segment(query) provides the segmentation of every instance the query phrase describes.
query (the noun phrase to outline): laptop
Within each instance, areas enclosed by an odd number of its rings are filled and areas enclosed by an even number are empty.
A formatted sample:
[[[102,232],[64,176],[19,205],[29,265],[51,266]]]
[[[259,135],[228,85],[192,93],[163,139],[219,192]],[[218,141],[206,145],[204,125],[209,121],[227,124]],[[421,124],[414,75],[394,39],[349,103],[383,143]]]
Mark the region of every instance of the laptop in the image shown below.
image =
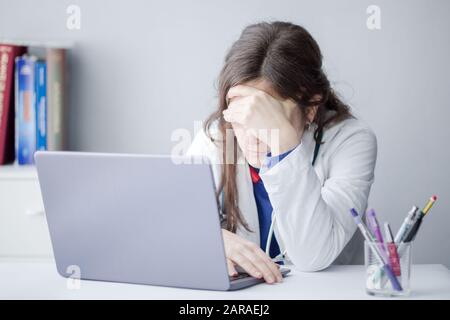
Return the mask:
[[[236,290],[260,283],[264,280],[254,278],[243,272],[232,278],[228,276],[217,201],[211,167],[204,159],[163,156],[74,152],[60,152],[38,151],[35,155],[36,166],[58,274],[67,277],[73,277],[73,271],[78,270],[80,279],[214,290]],[[282,274],[286,275],[290,270],[282,267]]]

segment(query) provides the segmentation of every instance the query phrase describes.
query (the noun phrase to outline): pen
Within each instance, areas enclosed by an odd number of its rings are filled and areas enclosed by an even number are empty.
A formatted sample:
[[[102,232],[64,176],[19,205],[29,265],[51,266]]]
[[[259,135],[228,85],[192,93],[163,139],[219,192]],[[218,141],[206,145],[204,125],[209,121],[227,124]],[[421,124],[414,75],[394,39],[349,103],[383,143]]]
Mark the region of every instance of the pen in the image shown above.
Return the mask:
[[[434,194],[429,200],[423,210],[419,212],[416,216],[417,216],[413,225],[407,233],[403,242],[410,242],[414,240],[416,236],[421,225],[423,219],[427,214],[437,199],[437,198]]]
[[[413,240],[417,234],[419,228],[421,224],[423,218],[430,210],[437,198],[437,197],[433,195],[427,203],[422,211],[418,212],[417,213],[418,207],[413,207],[407,216],[411,215],[410,220],[406,229],[403,233],[404,233],[399,241],[394,241],[398,243],[397,252],[398,256],[402,257],[407,247],[407,243]],[[382,281],[382,286],[386,280],[383,276],[383,269],[379,268],[377,272],[372,276],[372,281],[377,282],[381,277]],[[416,214],[412,214],[412,211],[415,209]],[[396,237],[399,236],[400,229]]]
[[[402,288],[391,268],[387,261],[384,259],[377,246],[374,245],[373,239],[369,232],[362,222],[356,210],[353,207],[350,212],[356,223],[358,227],[368,244],[374,255],[381,265],[384,271],[391,282],[393,288],[397,291],[402,291]]]
[[[396,276],[401,276],[400,260],[398,255],[397,248],[395,244],[393,239],[392,232],[388,223],[386,222],[385,221],[384,226],[386,239],[389,256],[389,258],[390,264]]]
[[[407,216],[402,224],[395,237],[394,243],[399,243],[403,241],[409,229],[411,228],[414,223],[414,219],[415,215],[418,210],[418,206],[413,206],[411,210],[408,212]]]
[[[378,243],[378,245],[383,254],[385,254],[387,258],[386,251],[386,249],[384,245],[384,241],[382,235],[378,221],[376,217],[376,214],[374,209],[370,209],[367,214],[367,221]]]

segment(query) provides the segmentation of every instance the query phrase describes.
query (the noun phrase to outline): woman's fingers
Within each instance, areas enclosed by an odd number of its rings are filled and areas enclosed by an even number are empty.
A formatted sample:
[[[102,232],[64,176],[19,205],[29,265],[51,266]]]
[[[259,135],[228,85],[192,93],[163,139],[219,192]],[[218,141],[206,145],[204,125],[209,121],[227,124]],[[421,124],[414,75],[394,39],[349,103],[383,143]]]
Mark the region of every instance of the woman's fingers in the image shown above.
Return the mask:
[[[264,263],[266,267],[270,270],[277,281],[281,281],[282,280],[282,276],[280,271],[279,270],[279,266],[275,263],[272,260],[260,247],[255,244],[251,243],[253,244],[250,244],[250,249],[253,255],[256,255],[257,259],[260,259],[261,263]]]
[[[249,106],[248,102],[246,98],[241,99],[231,102],[227,109],[222,112],[223,116],[226,121],[231,123],[232,122],[238,123],[242,125],[246,125],[246,120],[248,117],[249,112],[248,107]]]
[[[266,265],[271,271],[274,276],[278,282],[281,282],[282,280],[282,276],[278,265],[272,261],[272,259],[264,252],[259,248],[257,248],[256,253],[260,258]]]
[[[273,265],[273,262],[267,256],[268,260],[261,256],[253,250],[243,250],[242,254],[248,259],[252,262],[252,264],[258,268],[258,269],[262,274],[266,282],[269,283],[279,282],[280,280],[277,274],[278,270],[274,270],[270,265],[272,263]]]
[[[233,262],[237,264],[247,272],[251,276],[259,279],[263,277],[263,275],[259,270],[257,266],[253,264],[251,260],[249,259],[244,255],[240,253],[236,254],[232,257]]]
[[[228,122],[232,123],[232,122],[241,124],[241,125],[245,124],[243,122],[246,110],[245,105],[240,102],[241,101],[235,101],[237,102],[232,102],[228,107],[227,109],[222,112],[224,119]]]
[[[265,281],[269,283],[273,283],[281,280],[281,275],[276,264],[259,248],[259,246],[249,241],[244,239],[229,231],[224,229],[222,230],[229,274],[231,275],[235,272],[237,267],[244,269],[250,276],[257,278],[264,278]]]
[[[231,112],[242,112],[246,110],[250,102],[250,99],[242,98],[242,99],[231,102],[228,106],[224,111]]]
[[[234,112],[226,110],[223,111],[223,116],[226,121],[232,123],[237,123],[241,125],[244,125],[245,123],[245,114],[242,112]]]
[[[228,272],[229,276],[236,276],[238,273],[235,267],[233,262],[228,258],[225,260],[227,260],[227,264]]]
[[[228,108],[222,111],[223,118],[228,122],[234,122],[244,126],[248,125],[248,122],[250,118],[251,110],[251,101],[247,97],[241,99],[237,101],[233,101],[228,107]]]
[[[227,96],[228,99],[231,99],[235,97],[246,96],[267,94],[263,91],[250,86],[242,85],[238,85],[229,89]]]

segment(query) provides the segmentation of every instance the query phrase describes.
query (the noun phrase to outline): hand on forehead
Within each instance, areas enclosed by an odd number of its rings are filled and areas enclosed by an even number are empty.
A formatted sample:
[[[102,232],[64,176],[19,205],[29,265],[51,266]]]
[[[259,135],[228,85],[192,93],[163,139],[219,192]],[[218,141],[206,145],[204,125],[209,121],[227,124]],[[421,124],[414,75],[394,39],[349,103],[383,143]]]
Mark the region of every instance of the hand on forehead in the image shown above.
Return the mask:
[[[230,105],[234,101],[240,98],[252,96],[265,96],[278,101],[282,104],[285,109],[288,113],[290,111],[297,106],[296,102],[291,99],[283,99],[277,98],[267,92],[257,88],[247,85],[237,85],[230,88],[227,94],[227,100]]]
[[[230,100],[237,97],[244,97],[246,96],[268,94],[268,93],[264,91],[248,85],[237,85],[230,88],[227,94],[227,99]]]

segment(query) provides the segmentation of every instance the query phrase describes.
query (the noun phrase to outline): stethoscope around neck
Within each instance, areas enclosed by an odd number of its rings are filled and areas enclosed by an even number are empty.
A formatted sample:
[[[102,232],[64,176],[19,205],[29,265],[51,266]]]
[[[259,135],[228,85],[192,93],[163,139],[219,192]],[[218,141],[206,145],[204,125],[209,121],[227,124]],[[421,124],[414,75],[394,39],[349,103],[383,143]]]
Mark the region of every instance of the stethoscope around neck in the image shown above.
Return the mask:
[[[274,233],[274,227],[277,216],[275,212],[272,212],[271,222],[269,230],[265,249],[265,253],[270,257],[270,248],[272,241]],[[318,155],[323,135],[323,130],[324,129],[320,128],[317,133],[316,143],[315,144],[312,162],[312,166],[314,166]],[[281,252],[276,256],[271,259],[276,263],[285,261],[287,251],[286,249],[282,252]],[[224,208],[224,193],[222,190],[221,195],[221,205],[220,211],[221,221],[226,220],[226,215],[221,208]]]

